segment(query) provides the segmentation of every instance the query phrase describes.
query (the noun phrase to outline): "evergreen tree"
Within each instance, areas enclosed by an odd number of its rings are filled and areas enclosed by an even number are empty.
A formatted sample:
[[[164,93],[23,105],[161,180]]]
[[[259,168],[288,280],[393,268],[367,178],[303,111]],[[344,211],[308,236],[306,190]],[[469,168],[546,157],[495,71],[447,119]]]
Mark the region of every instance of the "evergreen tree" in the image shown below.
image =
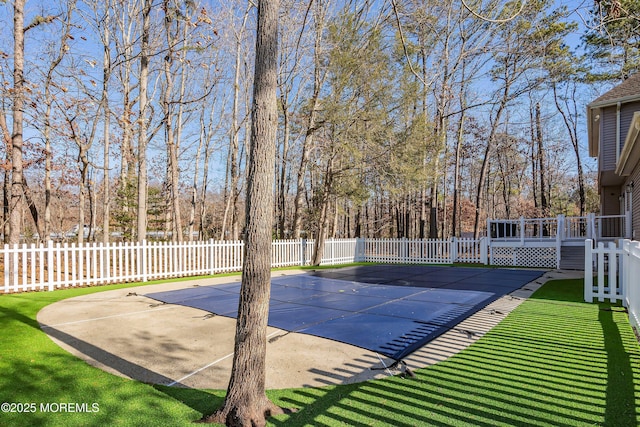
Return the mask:
[[[640,0],[601,0],[594,2],[587,32],[583,38],[592,67],[591,80],[610,80],[623,79],[637,70],[640,66]]]

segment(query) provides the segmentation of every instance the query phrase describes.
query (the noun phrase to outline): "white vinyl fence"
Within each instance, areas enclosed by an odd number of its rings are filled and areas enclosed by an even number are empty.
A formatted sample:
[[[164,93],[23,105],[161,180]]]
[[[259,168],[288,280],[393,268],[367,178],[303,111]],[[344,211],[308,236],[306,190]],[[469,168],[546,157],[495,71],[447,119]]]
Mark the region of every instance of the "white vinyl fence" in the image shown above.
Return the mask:
[[[210,241],[201,242],[140,242],[104,244],[100,243],[90,243],[81,245],[49,242],[43,245],[5,245],[0,252],[3,267],[2,284],[0,288],[5,293],[38,290],[51,290],[70,287],[153,280],[241,271],[244,254],[243,241]],[[458,239],[442,240],[374,239],[326,239],[321,265],[333,265],[356,262],[421,263],[452,263],[458,261],[487,263],[487,252],[484,240]],[[272,247],[272,266],[277,267],[310,265],[315,243],[311,240],[274,240]]]
[[[620,301],[628,310],[630,321],[635,328],[640,327],[640,242],[627,240],[621,240],[619,244],[610,243],[606,246],[601,242],[594,249],[592,240],[586,240],[585,245],[585,278],[584,297],[586,302],[591,302],[595,299],[601,302],[607,300],[614,302]]]
[[[624,276],[617,273],[623,272],[625,259],[623,249],[617,247],[615,243],[611,242],[606,246],[601,241],[594,249],[592,240],[585,240],[585,282],[584,293],[585,301],[590,302],[595,298],[602,302],[607,299],[613,302],[622,301],[624,297]],[[588,274],[593,272],[595,266],[596,275]]]
[[[484,239],[463,239],[453,238],[449,240],[427,239],[363,239],[365,261],[370,262],[416,264],[432,263],[434,264],[460,262],[487,263],[487,247]]]

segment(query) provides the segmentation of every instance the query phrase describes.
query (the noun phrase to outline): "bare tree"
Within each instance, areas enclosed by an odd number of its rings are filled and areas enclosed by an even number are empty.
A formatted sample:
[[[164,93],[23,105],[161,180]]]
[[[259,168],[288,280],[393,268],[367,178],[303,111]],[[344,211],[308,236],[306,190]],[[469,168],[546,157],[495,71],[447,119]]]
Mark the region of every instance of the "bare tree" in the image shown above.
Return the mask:
[[[110,170],[110,143],[111,131],[110,124],[111,112],[109,106],[109,85],[112,71],[111,50],[111,36],[110,32],[111,18],[111,1],[107,1],[104,8],[104,13],[102,29],[101,36],[103,47],[103,73],[101,107],[104,119],[103,128],[103,209],[102,240],[105,244],[109,242],[110,234],[110,223],[111,217],[110,213],[111,195]]]
[[[25,82],[24,77],[24,12],[25,0],[16,0],[14,4],[14,59],[13,82],[13,103],[12,107],[13,125],[11,140],[11,160],[12,164],[10,208],[9,219],[9,243],[16,244],[20,241],[22,214],[21,204],[23,195],[22,187],[23,171],[23,138],[24,86]]]
[[[147,117],[147,88],[149,73],[149,65],[150,49],[149,45],[150,31],[150,17],[152,0],[144,0],[142,12],[142,26],[140,56],[139,92],[138,143],[138,183],[137,190],[138,194],[137,219],[137,240],[142,241],[146,238],[147,224],[147,178],[148,174],[147,169],[147,130],[148,126]]]
[[[327,73],[326,61],[323,65],[323,38],[326,22],[327,8],[330,2],[323,0],[309,0],[309,8],[313,7],[314,37],[313,60],[313,87],[308,109],[306,127],[306,131],[304,135],[296,182],[296,191],[293,204],[293,238],[297,239],[301,237],[302,223],[302,204],[305,191],[304,181],[306,175],[310,152],[313,146],[315,133],[317,130],[317,122],[320,94],[321,89],[324,83]]]
[[[45,155],[45,168],[44,185],[45,197],[44,210],[43,233],[40,239],[48,239],[51,231],[51,224],[52,220],[51,215],[52,193],[53,190],[51,176],[52,171],[53,155],[51,142],[54,125],[52,122],[53,106],[55,99],[55,95],[52,90],[57,86],[54,80],[56,70],[60,65],[69,50],[67,42],[70,36],[72,24],[71,17],[75,8],[75,1],[70,1],[65,15],[62,31],[60,33],[60,42],[56,53],[50,63],[45,76],[44,87],[44,101],[45,109],[43,113],[43,123],[42,133],[45,145],[44,153]]]
[[[25,34],[39,25],[52,22],[56,17],[52,15],[43,16],[38,15],[25,27],[24,12],[25,0],[18,0],[14,2],[13,26],[14,46],[13,80],[12,97],[12,128],[10,153],[11,167],[10,188],[6,182],[6,173],[5,177],[5,199],[7,191],[11,194],[8,200],[9,208],[9,216],[8,223],[9,227],[8,238],[9,243],[16,244],[20,241],[22,230],[22,203],[26,203],[38,233],[41,237],[43,235],[39,228],[38,211],[24,175],[24,140],[23,135],[26,92],[24,72],[25,60]]]
[[[250,148],[250,157],[247,192],[245,253],[237,323],[232,373],[225,400],[221,408],[205,421],[225,423],[230,426],[265,426],[267,416],[283,412],[265,396],[265,383],[266,341],[270,291],[271,239],[275,152],[275,141],[277,129],[276,95],[277,81],[277,49],[279,0],[263,0],[258,3],[258,18]]]
[[[227,222],[230,221],[230,235],[232,240],[237,240],[239,236],[238,216],[237,213],[240,194],[239,181],[240,183],[240,164],[241,160],[239,155],[240,145],[240,134],[241,126],[239,118],[240,94],[241,88],[240,81],[242,64],[243,42],[251,5],[248,5],[244,12],[240,28],[234,31],[235,51],[235,59],[233,85],[233,98],[230,134],[230,141],[227,159],[227,170],[226,183],[224,191],[225,206],[220,238],[225,240],[227,233]]]

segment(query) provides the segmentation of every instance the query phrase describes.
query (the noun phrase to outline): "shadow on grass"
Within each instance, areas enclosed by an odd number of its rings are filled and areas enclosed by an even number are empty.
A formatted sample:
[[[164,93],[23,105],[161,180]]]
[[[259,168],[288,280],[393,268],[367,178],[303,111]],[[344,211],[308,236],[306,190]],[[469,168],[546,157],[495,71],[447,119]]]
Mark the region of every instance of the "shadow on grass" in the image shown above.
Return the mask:
[[[398,377],[352,385],[281,392],[272,390],[271,397],[281,406],[300,407],[300,411],[289,416],[278,417],[273,424],[285,426],[312,425],[469,425],[482,426],[505,425],[535,425],[578,426],[587,425],[630,426],[639,425],[635,403],[640,393],[640,351],[622,309],[608,304],[586,304],[582,302],[582,281],[566,280],[547,284],[492,331],[472,346],[448,360],[418,371],[415,379],[403,379]]]
[[[223,390],[213,390],[209,391],[197,389],[159,385],[153,385],[154,389],[180,402],[198,412],[206,415],[211,414],[222,405],[226,392]]]
[[[154,384],[161,383],[165,384],[173,382],[173,380],[157,372],[148,369],[138,364],[129,361],[97,346],[73,336],[53,327],[44,325],[42,330],[52,337],[105,366],[110,368],[130,378],[140,379],[145,382]]]
[[[0,426],[97,426],[114,425],[129,426],[152,425],[187,425],[202,415],[149,385],[121,378],[96,369],[57,346],[41,329],[34,315],[43,304],[39,300],[33,301],[33,294],[16,297],[0,297],[0,326],[4,332],[0,345],[0,401],[15,405],[15,411],[4,411],[0,416]],[[93,353],[105,355],[100,349],[92,348]]]
[[[620,324],[613,317],[626,315],[623,310],[607,309],[601,309],[598,316],[605,339],[605,346],[607,357],[607,376],[605,422],[607,425],[624,426],[636,426],[636,415],[634,376],[631,358],[625,349],[625,344],[619,328]],[[638,358],[636,354],[636,370],[638,366]]]
[[[635,403],[640,393],[640,351],[622,309],[614,306],[581,303],[582,281],[549,282],[494,329],[462,353],[426,369],[418,370],[415,378],[393,378],[350,385],[290,390],[270,390],[267,395],[279,406],[300,408],[299,412],[270,419],[271,424],[280,426],[315,425],[466,425],[483,426],[506,425],[552,425],[560,427],[590,425],[629,426],[639,425]],[[55,346],[42,332],[30,312],[22,307],[3,305],[0,309],[0,323],[4,332],[0,362],[3,374],[0,378],[0,398],[12,402],[56,402],[99,403],[100,411],[96,413],[54,414],[48,413],[2,414],[0,425],[56,426],[131,425],[188,425],[202,415],[213,412],[222,402],[224,391],[210,391],[142,384],[116,377],[93,368]]]

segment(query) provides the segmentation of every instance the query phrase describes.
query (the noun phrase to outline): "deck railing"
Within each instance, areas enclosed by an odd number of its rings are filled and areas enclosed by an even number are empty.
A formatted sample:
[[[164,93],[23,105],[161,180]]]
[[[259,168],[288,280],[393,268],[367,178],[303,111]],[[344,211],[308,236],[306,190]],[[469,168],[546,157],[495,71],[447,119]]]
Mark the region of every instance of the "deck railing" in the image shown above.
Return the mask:
[[[616,215],[600,216],[593,214],[581,217],[568,217],[561,215],[554,218],[525,218],[502,220],[488,220],[488,233],[491,241],[512,241],[516,240],[525,241],[538,240],[542,241],[555,239],[560,241],[569,240],[580,240],[589,239],[596,240],[616,238],[631,238],[631,213],[627,211],[626,215]]]

